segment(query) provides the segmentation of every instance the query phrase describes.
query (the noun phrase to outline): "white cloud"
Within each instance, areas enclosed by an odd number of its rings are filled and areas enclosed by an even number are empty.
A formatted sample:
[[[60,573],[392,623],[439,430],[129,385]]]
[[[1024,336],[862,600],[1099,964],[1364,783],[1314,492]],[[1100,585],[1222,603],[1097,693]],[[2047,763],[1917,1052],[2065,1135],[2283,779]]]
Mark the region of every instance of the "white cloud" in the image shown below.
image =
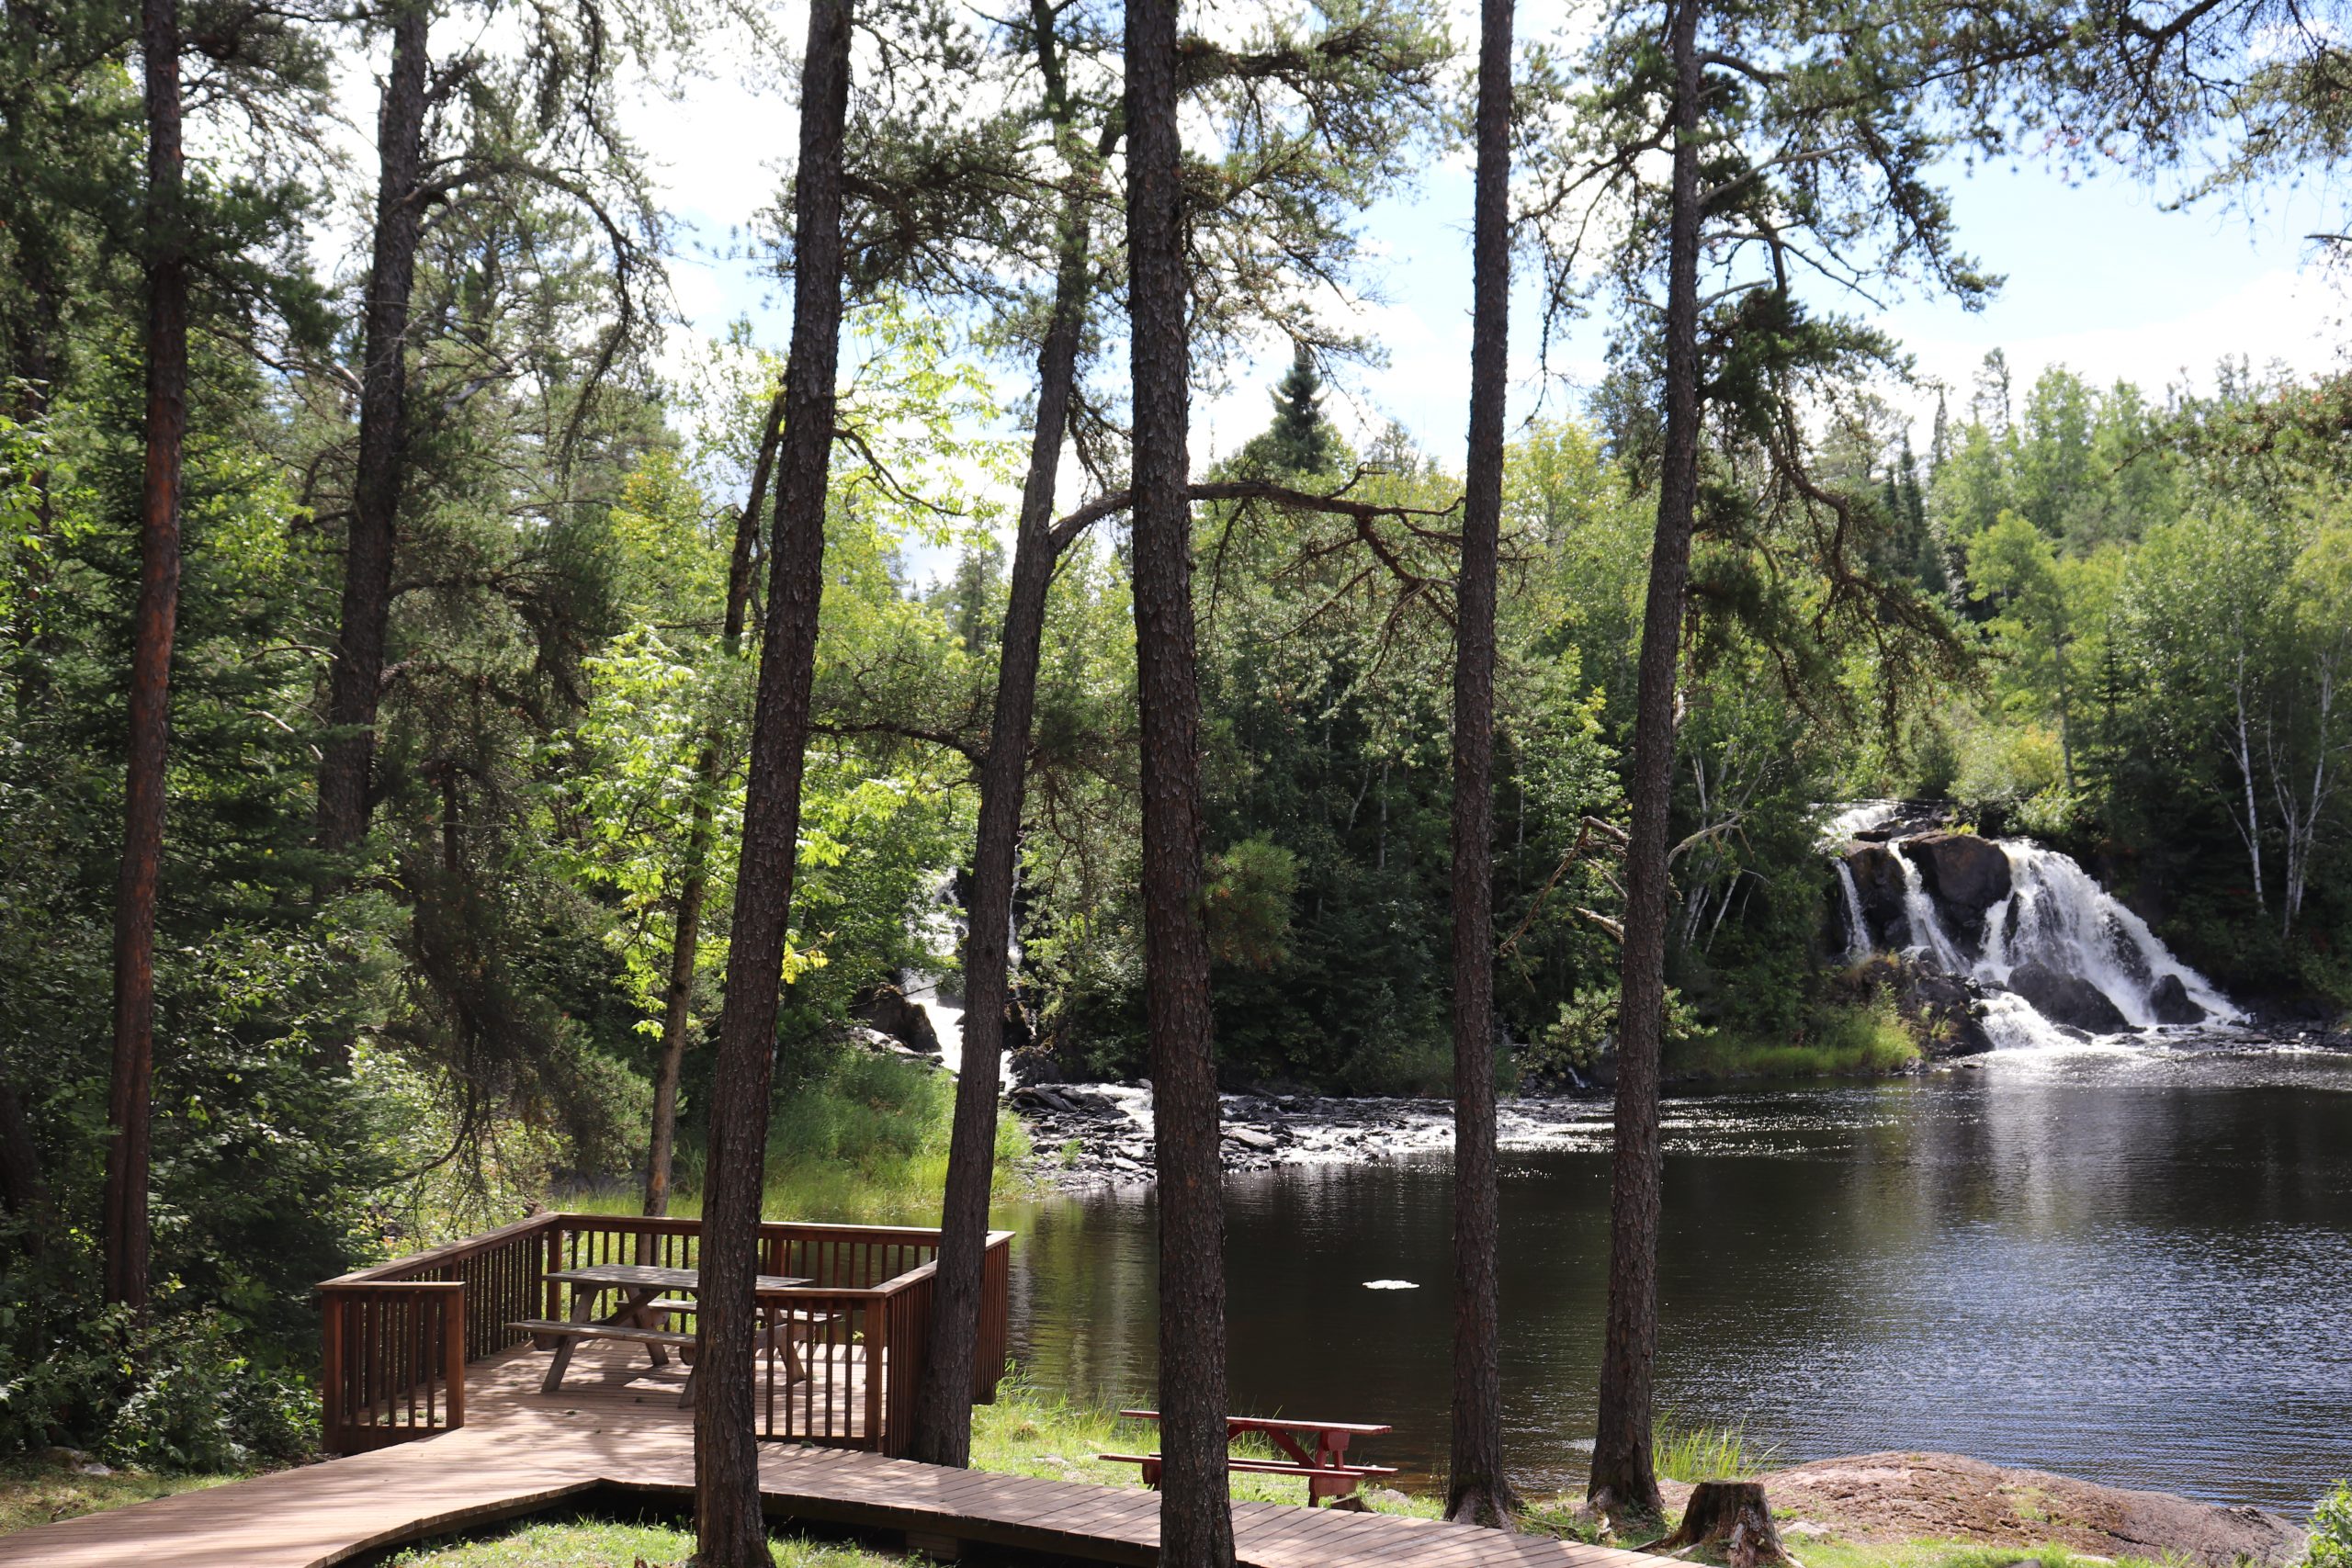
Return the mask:
[[[1964,397],[1987,350],[1998,346],[2009,364],[2013,384],[2021,389],[2051,366],[2065,366],[2097,384],[2131,380],[2154,398],[2174,385],[2209,391],[2222,360],[2244,358],[2257,370],[2275,364],[2304,375],[2342,367],[2345,317],[2349,301],[2337,277],[2323,265],[2267,271],[2234,290],[2173,314],[2124,324],[2004,339],[1990,321],[1980,334],[1920,337],[1911,342],[1922,378],[1939,379]]]

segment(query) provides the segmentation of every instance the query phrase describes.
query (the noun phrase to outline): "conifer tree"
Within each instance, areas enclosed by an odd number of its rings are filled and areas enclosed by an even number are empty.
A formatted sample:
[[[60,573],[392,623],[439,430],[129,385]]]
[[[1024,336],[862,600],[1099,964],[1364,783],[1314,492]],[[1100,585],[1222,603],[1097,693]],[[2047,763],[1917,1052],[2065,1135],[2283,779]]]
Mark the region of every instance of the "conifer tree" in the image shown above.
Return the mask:
[[[1861,566],[1855,502],[1813,476],[1801,409],[1894,364],[1893,345],[1860,324],[1811,310],[1797,289],[1803,276],[1863,288],[1879,276],[1916,277],[1974,305],[1991,287],[1951,245],[1950,204],[1926,174],[1943,143],[1928,127],[1930,83],[1965,74],[1984,39],[1930,17],[1841,0],[1788,6],[1747,0],[1621,0],[1608,8],[1569,77],[1549,80],[1533,185],[1548,285],[1547,319],[1561,321],[1595,283],[1621,306],[1620,364],[1657,415],[1635,457],[1657,498],[1631,760],[1607,1317],[1589,1499],[1611,1517],[1655,1519],[1662,1509],[1652,1457],[1662,1156],[1658,1104],[1671,888],[1669,814],[1693,536],[1704,526],[1742,527],[1740,507],[1710,505],[1706,469],[1709,441],[1751,450],[1814,547],[1804,567],[1822,575],[1826,592],[1817,627],[1884,621],[1935,639],[1937,621],[1912,589],[1876,582]]]
[[[700,1273],[695,1423],[697,1558],[700,1568],[760,1568],[770,1562],[759,1484],[753,1390],[759,1233],[783,964],[791,910],[820,606],[842,299],[842,153],[852,54],[850,0],[816,0],[810,9],[801,83],[799,150],[795,170],[794,325],[785,379],[766,632],[760,670],[737,887],[710,1113]]]

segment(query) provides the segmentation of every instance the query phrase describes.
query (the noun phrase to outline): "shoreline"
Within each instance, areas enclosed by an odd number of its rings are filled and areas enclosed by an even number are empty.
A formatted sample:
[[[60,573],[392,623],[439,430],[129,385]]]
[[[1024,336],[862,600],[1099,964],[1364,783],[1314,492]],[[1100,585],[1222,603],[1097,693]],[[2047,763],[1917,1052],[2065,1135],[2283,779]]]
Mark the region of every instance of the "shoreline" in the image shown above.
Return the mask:
[[[1354,1096],[1246,1090],[1220,1094],[1223,1169],[1229,1176],[1293,1166],[1375,1163],[1452,1150],[1453,1100],[1443,1097]],[[1044,1192],[1080,1192],[1148,1186],[1155,1179],[1148,1080],[1141,1083],[1026,1083],[1008,1089],[1003,1102],[1025,1124],[1033,1148],[1023,1173]],[[1612,1134],[1612,1105],[1608,1089],[1597,1087],[1576,1092],[1549,1091],[1503,1096],[1498,1102],[1498,1147],[1512,1151],[1606,1147]],[[1703,1100],[1719,1093],[1998,1071],[2002,1055],[2041,1057],[2045,1053],[2015,1050],[1924,1062],[1902,1072],[1797,1076],[1671,1077],[1665,1083],[1668,1103]],[[2197,1044],[2086,1038],[2078,1048],[2086,1055],[2145,1050],[2151,1061],[2299,1055],[2352,1055],[2352,1042],[2340,1035],[2204,1035]]]

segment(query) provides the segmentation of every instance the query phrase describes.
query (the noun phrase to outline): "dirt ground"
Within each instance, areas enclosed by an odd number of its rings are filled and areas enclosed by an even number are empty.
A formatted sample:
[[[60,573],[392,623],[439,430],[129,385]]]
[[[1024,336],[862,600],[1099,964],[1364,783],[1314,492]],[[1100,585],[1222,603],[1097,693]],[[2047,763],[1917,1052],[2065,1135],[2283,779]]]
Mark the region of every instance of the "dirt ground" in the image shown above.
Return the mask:
[[[2042,1472],[2006,1469],[1951,1453],[1886,1452],[1810,1462],[1764,1475],[1767,1499],[1787,1531],[1805,1522],[1838,1538],[1871,1543],[1943,1540],[2025,1547],[2050,1543],[2098,1556],[2195,1561],[2218,1568],[2247,1562],[2267,1568],[2283,1568],[2301,1556],[2304,1532],[2284,1517],[2252,1507],[2220,1507],[2166,1494],[2118,1489]],[[1669,1486],[1668,1502],[1679,1510],[1690,1488]],[[1802,1557],[1803,1529],[1796,1529],[1790,1548]]]

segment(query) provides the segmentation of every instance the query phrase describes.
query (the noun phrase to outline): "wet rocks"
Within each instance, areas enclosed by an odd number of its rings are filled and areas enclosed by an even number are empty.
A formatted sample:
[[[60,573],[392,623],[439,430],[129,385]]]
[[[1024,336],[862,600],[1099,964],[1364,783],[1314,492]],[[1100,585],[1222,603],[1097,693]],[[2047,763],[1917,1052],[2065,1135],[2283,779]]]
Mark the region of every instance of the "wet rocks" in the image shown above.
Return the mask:
[[[2008,976],[2008,987],[2051,1021],[2096,1034],[2120,1033],[2132,1026],[2104,992],[2086,979],[2055,971],[2037,960],[2018,964]]]
[[[2185,985],[2177,974],[2166,974],[2156,980],[2150,992],[2149,1004],[2156,1023],[2170,1025],[2193,1025],[2204,1022],[2207,1015],[2203,1008],[2189,997]]]
[[[2011,895],[2013,885],[2010,863],[2002,847],[1974,834],[1945,831],[1929,833],[1906,840],[1905,851],[1918,868],[1925,889],[1943,906],[1973,916],[1970,923],[1981,925],[1984,912]]]
[[[927,1010],[910,1001],[898,987],[885,985],[877,987],[853,1006],[850,1014],[884,1034],[897,1040],[920,1055],[938,1056],[942,1049]]]
[[[1857,845],[1843,857],[1853,878],[1865,919],[1874,933],[1883,933],[1885,945],[1901,945],[1894,934],[1905,926],[1905,876],[1893,851],[1884,843],[1867,842]]]

